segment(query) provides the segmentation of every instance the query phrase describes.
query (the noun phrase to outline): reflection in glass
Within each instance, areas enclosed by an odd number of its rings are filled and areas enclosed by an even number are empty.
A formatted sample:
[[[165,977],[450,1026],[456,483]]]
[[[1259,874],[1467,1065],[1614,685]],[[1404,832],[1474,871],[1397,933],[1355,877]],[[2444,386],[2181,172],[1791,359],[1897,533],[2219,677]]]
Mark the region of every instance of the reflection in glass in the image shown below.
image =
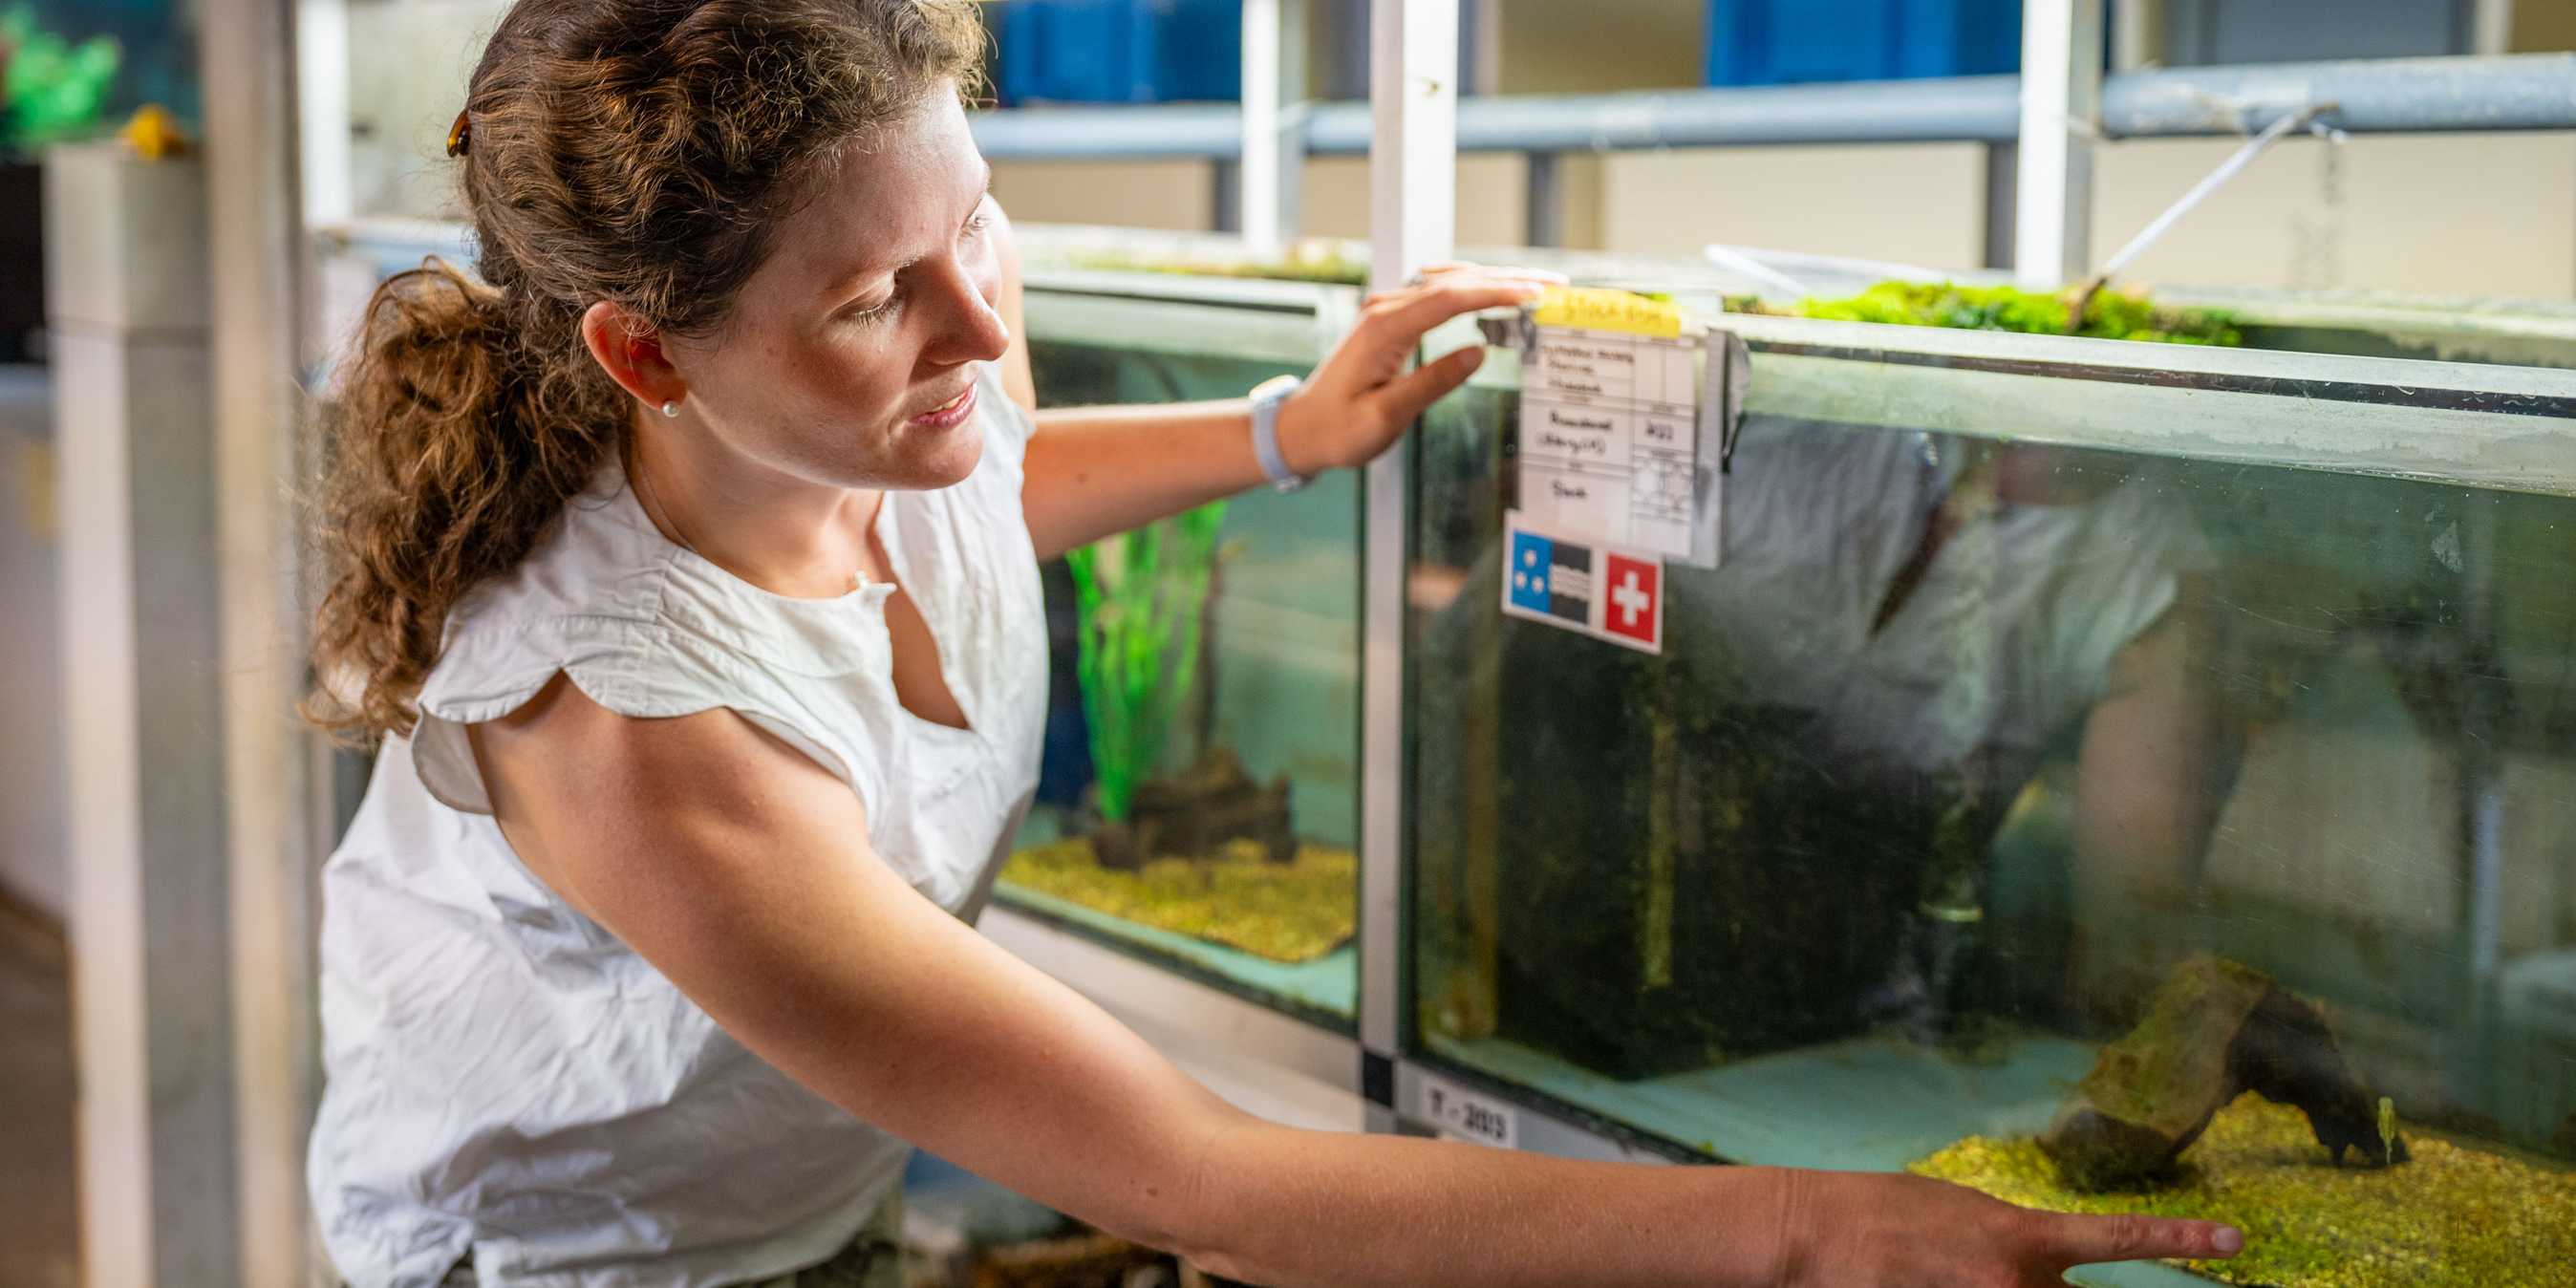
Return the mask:
[[[1345,1027],[1355,1009],[1358,519],[1354,481],[1331,476],[1290,497],[1261,490],[1102,543],[1045,567],[1053,647],[1051,714],[1037,811],[1000,883],[1003,899],[1294,1012]],[[1287,364],[1170,349],[1039,341],[1032,346],[1037,384],[1049,405],[1152,403],[1237,397]]]
[[[2275,1283],[2565,1282],[2576,1256],[2576,646],[2576,499],[1755,415],[1734,458],[1720,569],[1667,567],[1661,658],[1500,614],[1497,564],[1515,397],[1488,386],[1445,404],[1423,443],[1413,571],[1415,1024],[1435,1059],[1689,1149],[1743,1162],[1933,1171],[2033,1203],[2203,1211],[2246,1222],[2274,1258],[2237,1272]],[[2334,1278],[2364,1255],[2399,1257],[2382,1277]]]

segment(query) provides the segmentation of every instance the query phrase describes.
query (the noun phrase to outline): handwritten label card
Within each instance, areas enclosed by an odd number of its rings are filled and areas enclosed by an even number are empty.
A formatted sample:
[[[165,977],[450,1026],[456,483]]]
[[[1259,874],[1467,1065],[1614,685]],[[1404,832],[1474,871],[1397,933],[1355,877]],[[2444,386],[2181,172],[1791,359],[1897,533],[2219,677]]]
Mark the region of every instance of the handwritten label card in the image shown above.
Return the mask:
[[[1537,331],[1523,378],[1519,465],[1521,506],[1534,527],[1679,559],[1692,556],[1693,488],[1699,443],[1699,345],[1681,335],[1679,313],[1670,306],[1619,291],[1558,291],[1532,312]]]

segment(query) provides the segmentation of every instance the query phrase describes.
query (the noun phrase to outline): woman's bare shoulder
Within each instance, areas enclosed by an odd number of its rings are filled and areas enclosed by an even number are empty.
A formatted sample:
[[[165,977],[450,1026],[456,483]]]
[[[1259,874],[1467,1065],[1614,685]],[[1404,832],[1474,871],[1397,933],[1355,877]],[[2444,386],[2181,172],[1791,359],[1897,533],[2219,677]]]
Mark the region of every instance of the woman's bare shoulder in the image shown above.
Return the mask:
[[[631,717],[605,707],[559,672],[530,699],[506,715],[471,726],[468,734],[497,818],[524,862],[563,897],[587,911],[602,882],[633,875],[642,855],[669,850],[658,843],[680,835],[723,839],[715,853],[758,847],[764,832],[825,827],[864,839],[866,816],[857,796],[833,774],[731,708],[717,707],[674,717]]]

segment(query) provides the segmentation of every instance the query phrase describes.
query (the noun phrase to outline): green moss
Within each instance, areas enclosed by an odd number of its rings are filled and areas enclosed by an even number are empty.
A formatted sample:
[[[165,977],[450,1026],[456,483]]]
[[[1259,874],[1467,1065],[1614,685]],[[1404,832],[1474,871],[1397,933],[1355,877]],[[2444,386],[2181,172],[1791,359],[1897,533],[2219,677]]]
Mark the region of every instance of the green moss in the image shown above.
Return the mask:
[[[2071,328],[2068,305],[2063,297],[1999,286],[1989,287],[1890,280],[1873,285],[1857,295],[1836,299],[1806,299],[1786,308],[1768,306],[1756,296],[1725,296],[1722,306],[1727,312],[1780,314],[1830,320],[2236,347],[2243,341],[2234,316],[2219,310],[2166,308],[2142,294],[2110,290],[2098,291],[2088,305],[2082,328]],[[1168,261],[1113,254],[1078,256],[1078,268],[1360,286],[1369,280],[1366,263],[1329,254],[1262,262]],[[1670,301],[1671,293],[1644,291],[1646,298]]]
[[[2233,318],[2219,311],[2166,309],[2156,305],[2143,295],[2103,290],[2090,301],[2081,328],[2070,327],[2069,305],[2062,297],[2004,287],[1978,287],[1947,283],[1886,281],[1844,299],[1804,299],[1788,312],[1816,319],[2160,342],[2236,346],[2242,338]]]
[[[2304,1114],[2248,1093],[2220,1112],[2200,1140],[2184,1154],[2177,1183],[2152,1189],[2088,1193],[2069,1189],[2033,1140],[1970,1137],[1909,1167],[1917,1174],[1963,1184],[2014,1203],[2067,1212],[2126,1212],[2230,1222],[2246,1232],[2246,1249],[2233,1261],[2181,1263],[2221,1282],[2289,1288],[2526,1288],[2565,1283],[2566,1268],[2576,1264],[2576,1176],[2417,1133],[2413,1161],[2401,1168],[2337,1168],[2320,1161]]]
[[[2243,964],[2221,958],[2201,958],[2176,969],[2159,988],[2141,1022],[2106,1050],[2102,1061],[2083,1083],[2081,1091],[2103,1110],[2136,1122],[2159,1122],[2167,1112],[2204,1113],[2225,1065],[2227,1045],[2272,984],[2268,976]]]

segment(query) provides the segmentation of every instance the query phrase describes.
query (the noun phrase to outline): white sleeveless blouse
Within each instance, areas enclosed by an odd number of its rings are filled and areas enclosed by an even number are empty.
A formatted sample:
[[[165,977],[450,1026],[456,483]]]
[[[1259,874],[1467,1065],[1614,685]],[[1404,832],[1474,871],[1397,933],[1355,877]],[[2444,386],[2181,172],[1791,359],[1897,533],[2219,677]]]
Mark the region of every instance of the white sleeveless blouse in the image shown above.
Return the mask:
[[[872,847],[923,895],[972,921],[1034,793],[1047,690],[1045,628],[1038,575],[1021,505],[1021,458],[1031,427],[988,365],[978,376],[983,459],[967,480],[936,492],[888,492],[875,527],[896,575],[926,618],[969,731],[919,720],[896,701],[880,584],[831,600],[785,599],[754,588],[659,535],[611,464],[512,575],[472,591],[448,617],[443,654],[423,687],[416,733],[385,742],[359,814],[325,869],[320,999],[328,1084],[309,1150],[309,1187],[331,1258],[355,1288],[433,1284],[462,1257],[485,1285],[709,1287],[784,1273],[826,1259],[857,1232],[898,1179],[908,1147],[801,1087],[732,1040],[653,967],[538,881],[503,840],[465,741],[464,726],[510,713],[562,671],[593,701],[629,717],[666,717],[730,707],[848,781],[867,809]]]

